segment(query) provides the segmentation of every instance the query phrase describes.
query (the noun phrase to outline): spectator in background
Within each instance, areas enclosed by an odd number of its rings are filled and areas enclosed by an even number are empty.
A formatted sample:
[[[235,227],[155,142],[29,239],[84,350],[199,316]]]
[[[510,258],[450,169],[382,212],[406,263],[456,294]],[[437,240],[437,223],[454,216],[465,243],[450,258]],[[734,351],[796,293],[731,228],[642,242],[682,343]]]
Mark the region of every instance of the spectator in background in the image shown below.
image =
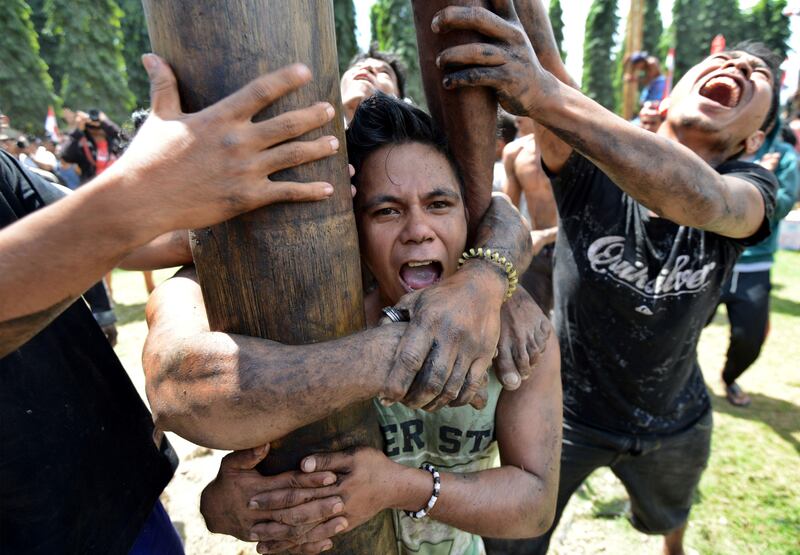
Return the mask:
[[[117,158],[120,152],[120,128],[103,113],[93,108],[88,113],[79,111],[75,113],[75,128],[68,136],[63,146],[61,156],[65,161],[77,164],[81,171],[81,185],[106,170]]]
[[[550,181],[541,164],[541,154],[533,132],[534,126],[531,118],[517,117],[516,121],[520,137],[505,147],[503,154],[503,163],[506,175],[505,191],[531,225],[534,257],[527,271],[522,275],[520,282],[531,295],[545,314],[549,315],[553,307],[553,283],[552,278],[554,245],[557,235],[558,215]]]
[[[379,51],[373,45],[366,53],[358,54],[352,61],[349,68],[345,71],[340,81],[341,93],[346,123],[349,124],[356,110],[362,101],[371,96],[377,91],[402,99],[405,99],[405,90],[406,70],[398,58],[392,54]]]
[[[496,143],[495,160],[493,172],[493,191],[502,192],[504,191],[506,176],[502,158],[504,149],[509,143],[513,142],[517,134],[517,127],[515,122],[515,118],[500,108],[498,108],[498,114],[496,128]]]
[[[117,158],[120,153],[121,129],[102,112],[96,109],[91,109],[88,113],[79,111],[74,114],[74,121],[76,128],[71,132],[66,140],[61,153],[62,159],[68,162],[77,164],[80,169],[80,181],[81,185],[104,172]],[[109,299],[113,300],[112,273],[110,272],[104,277]]]
[[[769,132],[767,139],[755,156],[755,161],[775,174],[779,183],[775,211],[770,221],[771,236],[760,243],[748,248],[742,253],[724,287],[720,303],[726,305],[731,329],[730,342],[722,375],[727,400],[734,406],[745,407],[751,403],[751,398],[737,385],[737,380],[758,358],[769,329],[769,300],[771,288],[771,270],[778,245],[777,229],[781,220],[790,212],[797,198],[798,186],[797,154],[792,146],[782,140],[782,126],[779,120]]]
[[[644,105],[648,101],[660,102],[665,97],[666,77],[662,74],[659,59],[645,51],[639,51],[632,54],[625,65],[625,72],[624,77],[625,81],[637,81],[638,85],[641,90],[640,97],[640,105]]]

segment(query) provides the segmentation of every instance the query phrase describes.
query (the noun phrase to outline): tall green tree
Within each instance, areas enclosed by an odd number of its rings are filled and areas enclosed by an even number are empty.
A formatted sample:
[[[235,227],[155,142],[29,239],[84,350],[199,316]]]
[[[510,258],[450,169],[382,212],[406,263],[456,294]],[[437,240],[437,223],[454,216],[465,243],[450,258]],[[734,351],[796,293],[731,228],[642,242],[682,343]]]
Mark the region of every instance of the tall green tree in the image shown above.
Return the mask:
[[[659,6],[659,0],[645,0],[643,23],[643,49],[653,55],[663,59],[667,52],[660,52],[661,39],[663,32],[663,23]]]
[[[742,40],[743,22],[743,17],[738,0],[702,0],[698,17],[700,24],[702,42],[704,46],[704,51],[700,53],[701,57],[709,54],[712,41],[718,34],[722,34],[726,40],[726,44],[732,46]]]
[[[582,88],[588,96],[609,109],[614,109],[615,97],[613,82],[615,71],[615,58],[614,54],[615,38],[618,25],[617,0],[593,0],[586,23]]]
[[[118,123],[125,122],[134,106],[134,97],[127,85],[127,76],[123,51],[123,35],[121,27],[122,11],[114,0],[47,0],[44,8],[47,15],[46,29],[57,41],[57,48],[51,65],[60,77],[59,91],[65,105],[71,108],[86,110],[95,107],[102,110]]]
[[[563,31],[564,27],[563,18],[563,11],[561,5],[560,0],[550,0],[549,13],[548,13],[555,39],[562,60],[566,60],[566,53],[563,48],[563,42],[564,38]]]
[[[24,0],[4,0],[0,5],[0,49],[3,53],[4,62],[0,64],[0,109],[9,116],[14,127],[30,133],[41,133],[48,106],[56,103],[52,81],[48,73],[47,65],[40,56],[38,40],[31,17],[32,10]]]
[[[120,0],[120,6],[124,13],[121,24],[123,35],[123,54],[128,80],[128,85],[135,98],[135,107],[149,107],[149,81],[146,73],[141,63],[141,56],[151,51],[151,47],[141,0]]]
[[[406,94],[418,104],[424,106],[425,102],[418,57],[418,49],[412,8],[409,0],[377,0],[371,9],[370,16],[372,27],[372,42],[377,44],[379,49],[396,54],[407,68]]]
[[[791,35],[789,18],[781,14],[787,5],[787,0],[760,0],[745,17],[745,28],[744,39],[754,39],[763,42],[770,48],[785,58],[789,49],[788,42]]]
[[[702,20],[699,16],[703,0],[675,0],[673,6],[673,21],[670,30],[668,43],[675,48],[675,69],[674,82],[678,81],[686,71],[698,63],[701,59],[707,55],[708,51],[702,32]]]
[[[334,14],[340,75],[346,70],[350,61],[358,51],[358,47],[356,39],[356,19],[355,8],[353,0],[334,0]]]

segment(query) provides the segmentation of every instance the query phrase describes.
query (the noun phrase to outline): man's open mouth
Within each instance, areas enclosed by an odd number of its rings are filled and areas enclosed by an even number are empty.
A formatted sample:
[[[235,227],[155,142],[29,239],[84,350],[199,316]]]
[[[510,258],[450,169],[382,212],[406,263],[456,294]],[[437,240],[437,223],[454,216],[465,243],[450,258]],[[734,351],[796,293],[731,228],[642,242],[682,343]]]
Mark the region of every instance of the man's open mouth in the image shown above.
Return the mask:
[[[700,95],[728,108],[733,108],[737,106],[741,100],[742,90],[737,80],[728,75],[719,75],[708,80],[702,87],[699,92]]]
[[[439,261],[433,260],[425,260],[421,261],[410,261],[402,265],[399,273],[401,281],[407,292],[423,289],[440,281],[443,269],[442,265]]]

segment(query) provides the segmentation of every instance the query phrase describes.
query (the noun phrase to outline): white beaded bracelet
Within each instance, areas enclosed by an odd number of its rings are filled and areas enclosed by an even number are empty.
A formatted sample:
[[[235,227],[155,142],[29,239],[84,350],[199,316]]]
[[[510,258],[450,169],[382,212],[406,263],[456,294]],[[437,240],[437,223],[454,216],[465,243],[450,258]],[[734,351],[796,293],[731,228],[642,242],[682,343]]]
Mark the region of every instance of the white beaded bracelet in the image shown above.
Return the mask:
[[[434,466],[426,463],[420,466],[420,468],[431,473],[433,477],[433,492],[425,507],[416,512],[410,511],[406,511],[406,514],[413,519],[421,519],[428,515],[435,505],[438,499],[440,493],[441,483],[440,475]]]

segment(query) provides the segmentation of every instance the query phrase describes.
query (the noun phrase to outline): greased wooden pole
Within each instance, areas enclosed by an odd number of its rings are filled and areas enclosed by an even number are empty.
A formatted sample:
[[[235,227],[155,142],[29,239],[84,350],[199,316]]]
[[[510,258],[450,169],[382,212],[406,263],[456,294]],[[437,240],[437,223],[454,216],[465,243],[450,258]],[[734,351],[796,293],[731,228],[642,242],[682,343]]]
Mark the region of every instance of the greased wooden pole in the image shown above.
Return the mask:
[[[436,56],[445,48],[479,40],[481,36],[475,33],[459,31],[438,35],[431,30],[432,17],[439,11],[449,5],[490,7],[488,0],[412,0],[417,37],[420,65],[426,97],[430,113],[447,135],[450,146],[465,180],[470,229],[474,231],[491,201],[493,166],[495,159],[497,104],[495,92],[487,88],[465,88],[454,90],[445,90],[442,85],[443,72],[435,65]]]
[[[267,338],[287,344],[301,344],[332,339],[361,330],[365,326],[357,235],[350,195],[343,122],[340,111],[331,123],[304,138],[316,138],[326,134],[336,135],[341,143],[340,154],[275,175],[283,179],[297,181],[328,181],[335,186],[334,196],[325,202],[268,206],[213,227],[193,231],[192,249],[212,329]],[[332,1],[321,0],[143,0],[153,50],[171,64],[178,79],[184,111],[196,112],[232,93],[257,76],[295,62],[304,62],[313,72],[313,82],[262,111],[257,120],[322,101],[341,107]],[[313,452],[337,450],[356,445],[383,446],[371,401],[351,407],[328,419],[306,427],[275,443],[260,470],[267,475],[298,468],[302,457]],[[384,512],[366,525],[334,539],[334,554],[394,554],[396,550],[390,513]]]

